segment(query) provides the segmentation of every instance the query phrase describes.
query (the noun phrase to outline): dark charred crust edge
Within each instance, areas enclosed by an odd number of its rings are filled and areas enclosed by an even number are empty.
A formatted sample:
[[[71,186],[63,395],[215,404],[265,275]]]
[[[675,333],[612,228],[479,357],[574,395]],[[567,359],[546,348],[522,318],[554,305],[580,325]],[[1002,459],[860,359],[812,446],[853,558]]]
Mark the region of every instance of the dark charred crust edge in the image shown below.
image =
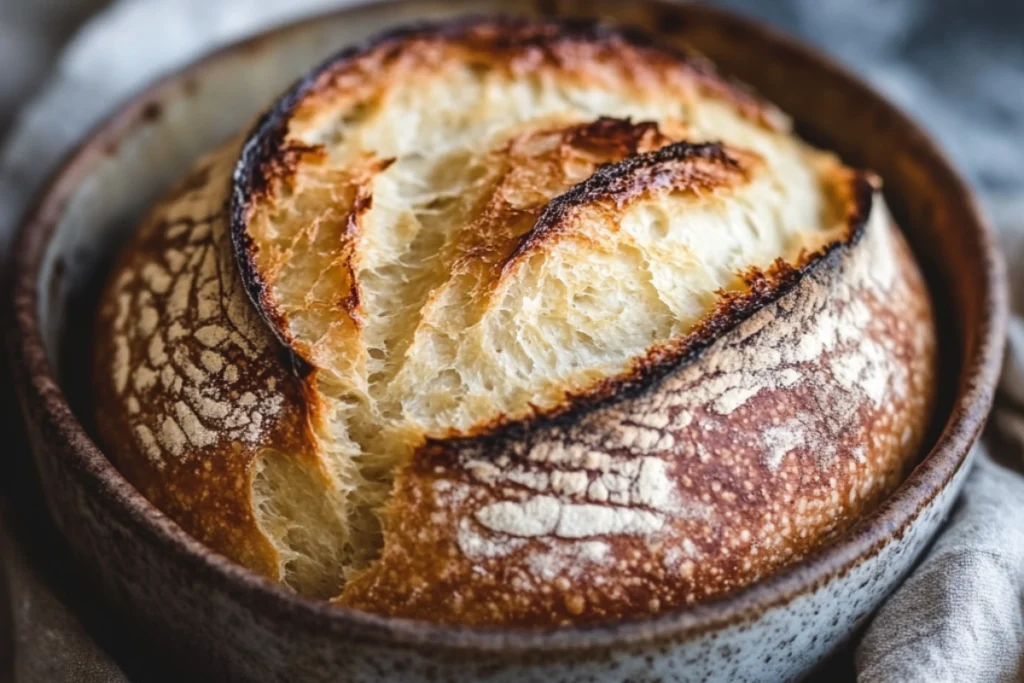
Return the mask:
[[[452,434],[442,438],[428,439],[420,453],[427,456],[414,459],[414,465],[431,466],[441,464],[463,447],[471,446],[487,453],[491,445],[497,453],[509,441],[526,442],[538,429],[567,427],[596,409],[621,402],[658,388],[662,382],[676,371],[698,359],[711,345],[763,308],[778,301],[797,287],[807,277],[839,268],[842,259],[862,241],[872,209],[878,181],[870,172],[857,172],[853,178],[852,208],[847,218],[846,238],[830,243],[817,252],[803,255],[800,264],[795,267],[779,259],[766,271],[752,271],[745,276],[748,290],[729,295],[685,337],[650,350],[646,356],[635,360],[632,369],[620,375],[608,378],[585,392],[570,395],[555,408],[547,411],[536,410],[530,417],[513,420],[501,416],[489,424],[478,426],[472,434]],[[710,149],[704,153],[715,153]]]
[[[619,201],[640,194],[673,175],[669,164],[673,162],[682,163],[693,160],[708,160],[732,171],[743,173],[744,169],[738,160],[734,159],[720,142],[692,143],[683,141],[670,144],[652,152],[631,156],[617,163],[603,165],[591,176],[549,202],[530,231],[525,234],[511,254],[502,262],[500,269],[505,272],[551,234],[558,232],[573,209],[604,200]]]
[[[359,45],[345,49],[328,58],[301,78],[262,115],[247,136],[233,173],[228,212],[232,248],[245,291],[281,346],[284,359],[299,377],[306,377],[315,369],[312,363],[301,355],[287,334],[285,321],[270,297],[269,287],[258,271],[254,257],[258,248],[247,231],[247,224],[255,199],[269,195],[274,180],[289,175],[294,171],[296,153],[314,151],[290,148],[286,143],[288,120],[303,100],[323,88],[324,77],[360,57],[387,46],[395,48],[403,41],[413,39],[461,39],[483,29],[492,30],[496,36],[493,47],[500,49],[552,45],[565,41],[599,43],[618,39],[635,48],[653,50],[691,70],[698,79],[719,89],[745,111],[758,113],[766,123],[771,119],[765,112],[771,108],[743,85],[721,76],[707,59],[695,52],[663,44],[639,29],[589,20],[535,20],[511,18],[468,17],[453,21],[419,23],[384,32]]]

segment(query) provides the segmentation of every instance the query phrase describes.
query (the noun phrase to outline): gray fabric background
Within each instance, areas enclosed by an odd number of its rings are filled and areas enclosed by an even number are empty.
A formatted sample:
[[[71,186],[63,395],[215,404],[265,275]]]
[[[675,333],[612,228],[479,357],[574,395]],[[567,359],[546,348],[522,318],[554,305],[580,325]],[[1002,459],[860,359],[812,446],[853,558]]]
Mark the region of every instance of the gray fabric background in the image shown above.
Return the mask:
[[[720,0],[722,4],[759,17],[824,48],[866,76],[928,127],[975,184],[1001,230],[1011,266],[1024,261],[1024,3],[1019,0]],[[0,151],[0,253],[34,192],[71,145],[118,103],[154,77],[211,48],[275,23],[340,4],[345,0],[116,0],[79,29],[80,22],[105,3],[98,0],[0,0],[0,136],[6,139]],[[855,658],[858,681],[998,682],[1024,680],[1024,479],[1012,472],[1024,463],[1024,328],[1018,318],[1012,323],[1008,364],[986,444],[993,457],[982,454],[948,528],[915,573],[878,614],[853,655],[842,655],[819,674],[817,680],[852,680]],[[62,566],[57,540],[33,525],[21,484],[31,478],[23,458],[0,458],[0,493],[19,503],[16,516],[10,502],[0,502],[0,587],[0,654],[0,682],[105,681],[142,680],[175,680],[146,666],[144,654],[117,644],[123,639],[79,585],[72,567]],[[1024,269],[1011,271],[1015,302],[1024,288]]]

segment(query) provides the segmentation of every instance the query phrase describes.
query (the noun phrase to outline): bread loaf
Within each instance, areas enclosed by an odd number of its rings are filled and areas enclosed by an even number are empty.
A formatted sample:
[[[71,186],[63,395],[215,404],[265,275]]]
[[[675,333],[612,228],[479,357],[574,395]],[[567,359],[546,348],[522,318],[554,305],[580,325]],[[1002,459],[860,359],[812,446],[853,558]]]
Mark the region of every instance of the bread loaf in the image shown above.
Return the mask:
[[[935,389],[935,336],[929,299],[914,260],[884,207],[878,179],[798,140],[782,112],[714,72],[704,60],[626,31],[584,24],[478,20],[396,31],[330,60],[279,100],[251,132],[210,153],[150,212],[113,269],[98,312],[95,360],[96,419],[100,443],[128,479],[159,508],[211,548],[308,596],[382,614],[470,625],[563,625],[639,618],[722,596],[779,570],[830,542],[897,484],[921,446]]]

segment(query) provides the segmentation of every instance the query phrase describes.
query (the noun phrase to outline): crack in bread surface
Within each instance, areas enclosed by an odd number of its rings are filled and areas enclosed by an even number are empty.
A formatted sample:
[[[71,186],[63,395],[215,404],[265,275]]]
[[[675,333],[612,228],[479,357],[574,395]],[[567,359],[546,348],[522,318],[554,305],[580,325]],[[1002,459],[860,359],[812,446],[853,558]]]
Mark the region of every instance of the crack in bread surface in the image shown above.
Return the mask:
[[[746,291],[752,275],[785,263],[795,267],[827,245],[849,237],[850,211],[859,177],[829,156],[793,138],[780,116],[766,107],[756,112],[722,88],[712,88],[682,62],[623,43],[606,52],[586,43],[521,48],[443,39],[412,38],[369,51],[328,71],[292,111],[274,163],[268,167],[268,189],[251,205],[246,226],[255,271],[267,286],[261,305],[292,348],[314,368],[315,393],[323,409],[313,428],[343,495],[347,553],[338,570],[350,579],[366,569],[380,552],[394,476],[426,441],[482,433],[497,425],[555,412],[633,372],[652,354],[685,338],[727,294]],[[510,520],[539,519],[537,533],[558,528],[565,506],[543,497],[528,511],[502,502],[477,513],[479,523],[506,531]],[[630,517],[609,518],[606,534],[647,529],[659,518],[639,504],[651,492],[645,488],[623,504]],[[721,397],[722,412],[742,396]]]

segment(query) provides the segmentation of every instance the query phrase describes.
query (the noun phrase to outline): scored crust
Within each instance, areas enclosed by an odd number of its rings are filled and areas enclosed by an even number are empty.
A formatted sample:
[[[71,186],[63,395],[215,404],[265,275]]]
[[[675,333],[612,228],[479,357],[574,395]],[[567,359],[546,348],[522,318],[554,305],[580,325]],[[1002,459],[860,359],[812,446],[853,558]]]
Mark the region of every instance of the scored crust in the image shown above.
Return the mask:
[[[248,138],[214,151],[152,212],[114,270],[99,311],[96,354],[97,424],[107,450],[132,482],[159,507],[212,548],[301,592],[380,613],[465,624],[557,625],[634,618],[735,591],[809,553],[842,531],[895,485],[922,441],[934,387],[934,333],[928,296],[909,252],[887,216],[874,179],[795,139],[784,116],[688,54],[667,50],[632,34],[594,26],[484,20],[395,32],[332,60],[282,98]]]

